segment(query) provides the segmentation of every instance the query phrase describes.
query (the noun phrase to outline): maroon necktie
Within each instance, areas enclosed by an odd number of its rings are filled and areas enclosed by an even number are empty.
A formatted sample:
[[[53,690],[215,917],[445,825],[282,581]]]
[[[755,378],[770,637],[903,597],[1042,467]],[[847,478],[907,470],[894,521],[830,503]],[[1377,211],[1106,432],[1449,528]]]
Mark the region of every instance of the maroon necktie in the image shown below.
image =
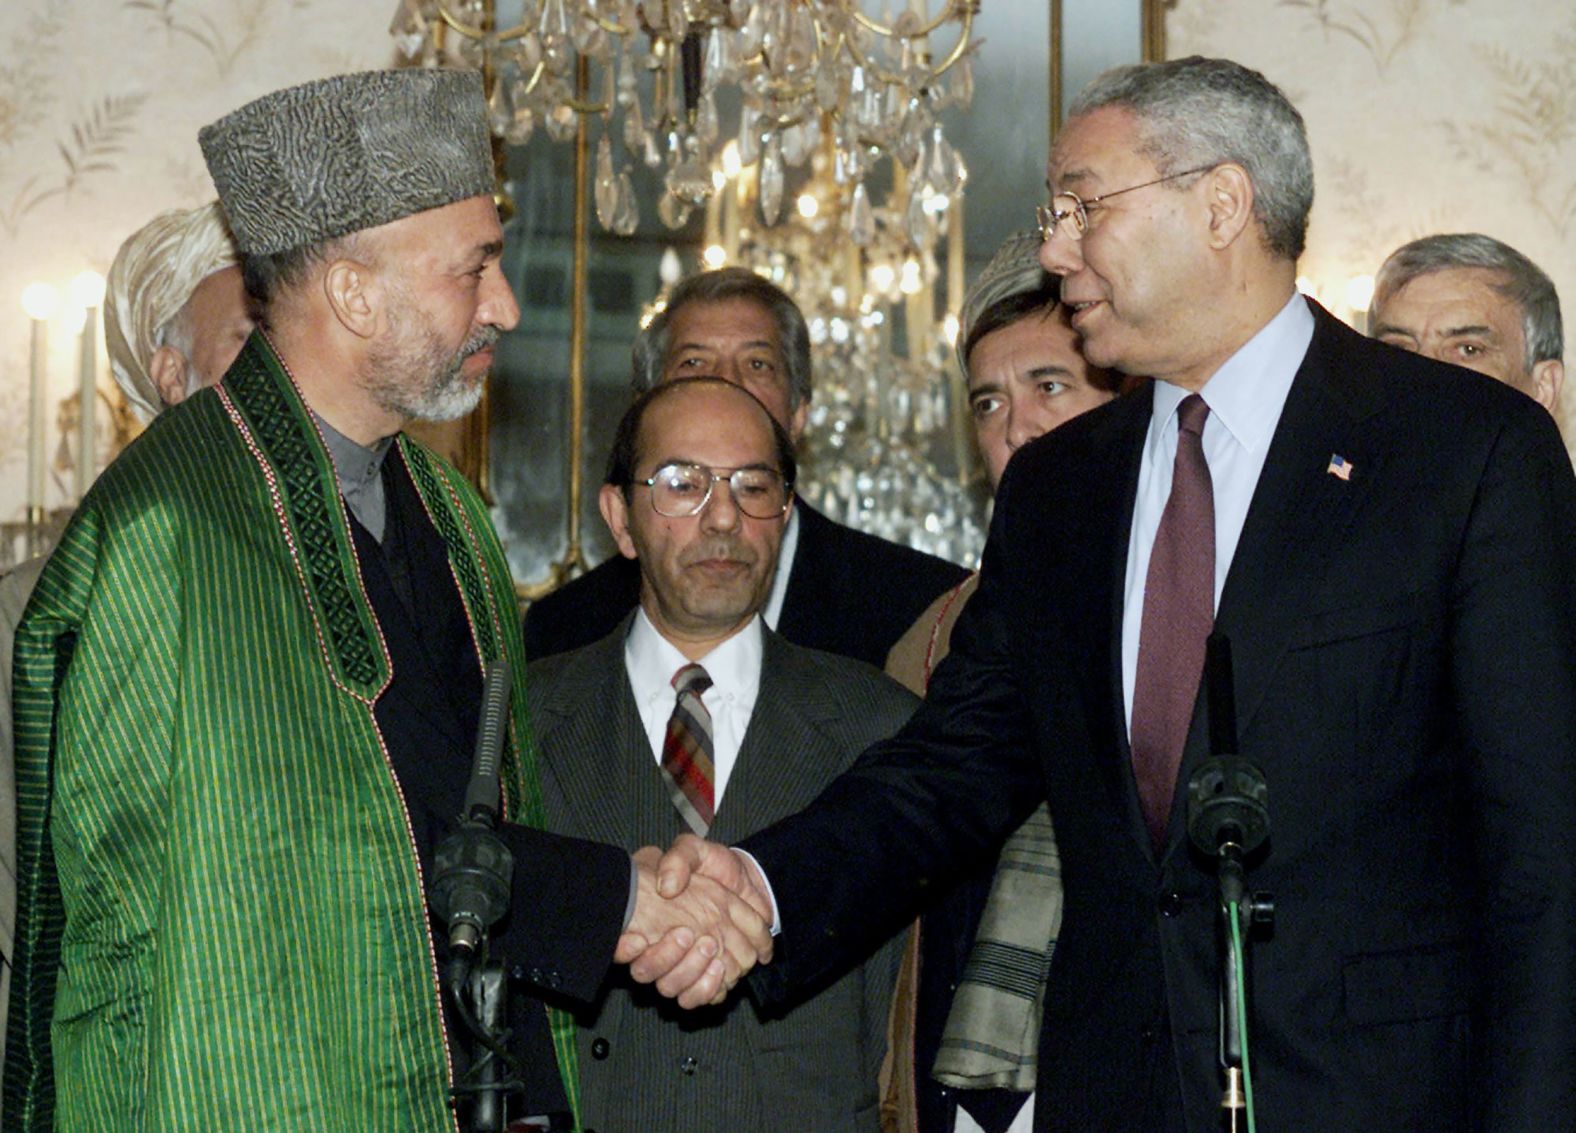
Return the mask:
[[[701,665],[690,663],[681,667],[670,680],[678,696],[665,735],[661,767],[669,783],[674,804],[693,832],[705,838],[714,817],[714,747],[711,715],[701,699],[702,693],[714,683]]]
[[[1209,409],[1199,395],[1186,396],[1178,408],[1178,436],[1171,491],[1156,534],[1146,580],[1130,732],[1133,767],[1141,806],[1155,849],[1161,847],[1202,672],[1206,643],[1212,628],[1215,569],[1212,481],[1202,448],[1202,434]]]

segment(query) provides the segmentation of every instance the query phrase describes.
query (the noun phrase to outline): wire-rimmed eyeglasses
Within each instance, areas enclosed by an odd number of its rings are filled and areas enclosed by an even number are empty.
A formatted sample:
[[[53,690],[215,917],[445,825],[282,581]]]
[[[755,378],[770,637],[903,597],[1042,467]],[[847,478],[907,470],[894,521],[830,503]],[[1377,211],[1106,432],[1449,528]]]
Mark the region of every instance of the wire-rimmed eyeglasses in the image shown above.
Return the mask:
[[[1078,240],[1087,231],[1089,224],[1088,212],[1113,197],[1183,177],[1208,171],[1213,165],[1189,169],[1126,188],[1110,192],[1085,200],[1072,191],[1064,191],[1053,196],[1049,205],[1036,205],[1036,219],[1042,242],[1050,240],[1058,230],[1059,225],[1070,218],[1073,225],[1064,231],[1071,239]]]
[[[733,469],[715,469],[688,463],[670,463],[659,468],[652,477],[637,482],[650,488],[652,506],[658,514],[671,518],[682,518],[699,514],[706,506],[718,481],[727,482],[735,505],[744,515],[758,519],[774,519],[784,514],[790,502],[792,487],[777,470],[761,467],[745,467]]]

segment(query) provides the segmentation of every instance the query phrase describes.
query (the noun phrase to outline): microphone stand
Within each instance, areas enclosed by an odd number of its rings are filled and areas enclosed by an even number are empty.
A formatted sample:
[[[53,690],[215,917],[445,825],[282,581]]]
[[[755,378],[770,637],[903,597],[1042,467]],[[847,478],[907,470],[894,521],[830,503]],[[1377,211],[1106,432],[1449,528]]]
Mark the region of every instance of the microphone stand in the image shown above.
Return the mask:
[[[511,676],[508,664],[500,659],[487,665],[474,762],[457,829],[441,841],[435,852],[429,904],[447,928],[449,951],[442,978],[443,991],[473,1040],[475,1057],[462,1080],[451,1090],[451,1105],[468,1096],[473,1099],[470,1127],[476,1133],[498,1133],[505,1128],[505,1095],[521,1087],[518,1063],[507,1050],[505,965],[500,957],[489,956],[487,931],[507,914],[511,896],[513,861],[508,847],[496,836],[501,796],[498,768],[506,725]]]
[[[1255,1128],[1249,1055],[1246,943],[1254,926],[1266,928],[1273,924],[1273,901],[1269,894],[1247,895],[1246,863],[1268,840],[1267,784],[1257,767],[1236,755],[1237,745],[1233,683],[1229,640],[1217,632],[1208,639],[1206,659],[1212,756],[1191,777],[1188,786],[1188,830],[1194,847],[1214,864],[1219,889],[1222,933],[1219,1060],[1225,1084],[1221,1104],[1227,1129],[1237,1133],[1244,1118],[1249,1133]]]
[[[466,1076],[467,1082],[457,1089],[466,1089],[474,1095],[471,1127],[478,1133],[496,1133],[504,1128],[505,1118],[503,1100],[507,1092],[520,1086],[516,1076],[502,1071],[515,1069],[514,1060],[504,1048],[509,1033],[504,1026],[507,995],[507,981],[502,963],[490,959],[471,971],[466,988],[475,1012],[465,1020],[482,1047]]]

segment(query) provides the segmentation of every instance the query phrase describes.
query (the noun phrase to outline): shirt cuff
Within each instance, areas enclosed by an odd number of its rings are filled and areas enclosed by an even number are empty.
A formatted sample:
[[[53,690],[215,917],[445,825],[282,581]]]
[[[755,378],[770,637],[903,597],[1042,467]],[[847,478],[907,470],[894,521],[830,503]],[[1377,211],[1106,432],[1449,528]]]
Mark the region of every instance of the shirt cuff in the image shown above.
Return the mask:
[[[626,932],[635,912],[638,893],[638,869],[632,858],[630,862],[628,896],[621,930]]]
[[[770,881],[757,859],[750,852],[738,847],[730,847],[734,852],[744,857],[753,865],[765,888],[767,897],[772,908],[773,916],[770,932],[774,938],[781,934],[781,922],[775,897]]]

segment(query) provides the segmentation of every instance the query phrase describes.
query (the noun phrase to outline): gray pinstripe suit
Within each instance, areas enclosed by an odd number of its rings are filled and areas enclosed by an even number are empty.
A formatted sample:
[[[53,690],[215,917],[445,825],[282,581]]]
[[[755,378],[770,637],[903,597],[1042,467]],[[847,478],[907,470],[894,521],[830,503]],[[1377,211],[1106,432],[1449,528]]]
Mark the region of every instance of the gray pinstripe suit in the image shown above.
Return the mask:
[[[722,1007],[688,1015],[617,971],[594,1006],[581,1012],[580,1059],[585,1124],[597,1133],[772,1133],[788,1129],[832,1133],[874,1131],[878,1123],[877,1075],[884,1051],[888,1003],[902,944],[901,937],[806,1000],[764,1018],[747,998],[737,995]],[[685,829],[659,775],[630,687],[622,656],[629,619],[601,642],[532,664],[527,681],[549,829],[626,845],[665,845]],[[893,733],[917,703],[907,692],[864,663],[796,646],[766,630],[759,697],[710,836],[729,843],[803,807],[869,743]]]

